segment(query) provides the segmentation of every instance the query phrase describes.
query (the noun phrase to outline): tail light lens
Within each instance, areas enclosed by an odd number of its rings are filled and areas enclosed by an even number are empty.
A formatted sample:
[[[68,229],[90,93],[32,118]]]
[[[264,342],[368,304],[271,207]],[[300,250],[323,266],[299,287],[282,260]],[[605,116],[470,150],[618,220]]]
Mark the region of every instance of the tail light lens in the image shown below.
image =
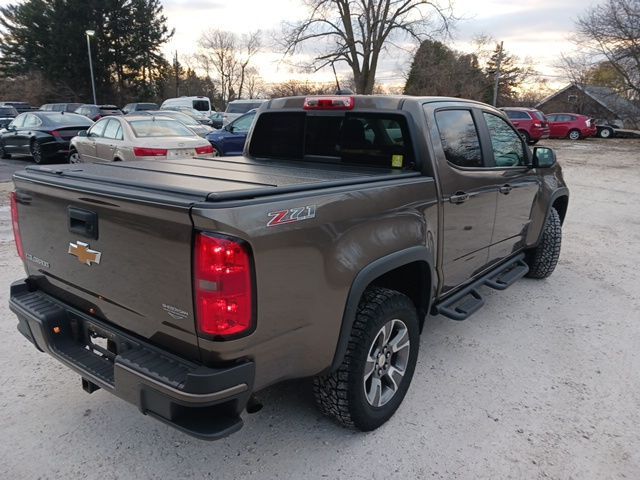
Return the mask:
[[[55,130],[53,130],[52,132],[51,130],[51,135],[56,138],[58,139],[62,139],[62,136],[60,132]]]
[[[236,336],[251,331],[253,327],[253,292],[251,254],[247,245],[239,241],[206,233],[198,233],[195,240],[194,263],[194,287],[197,325],[200,333],[210,336],[223,337]]]
[[[24,251],[22,241],[19,224],[18,212],[16,192],[11,192],[10,196],[11,210],[12,223],[14,236],[15,241],[18,255],[24,262],[25,258]]]
[[[148,156],[155,157],[166,156],[168,151],[167,149],[146,148],[140,147],[134,147],[133,151],[135,156],[139,157]]]
[[[209,145],[207,146],[201,147],[197,147],[195,150],[198,155],[212,154],[214,151],[213,146]]]
[[[536,123],[533,123],[533,127],[540,128],[542,127],[542,124],[538,122],[534,122]]]

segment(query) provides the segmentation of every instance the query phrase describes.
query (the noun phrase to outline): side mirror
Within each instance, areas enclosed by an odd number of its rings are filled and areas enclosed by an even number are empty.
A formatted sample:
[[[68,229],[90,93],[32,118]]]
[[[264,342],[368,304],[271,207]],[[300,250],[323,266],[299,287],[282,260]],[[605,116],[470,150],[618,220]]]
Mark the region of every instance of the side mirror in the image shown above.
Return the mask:
[[[15,131],[16,129],[16,127],[12,124],[8,124],[5,128],[7,129],[5,130],[11,131]]]
[[[79,137],[87,137],[88,135],[88,134],[87,130],[81,130],[83,131],[79,131],[78,134]]]
[[[230,133],[234,133],[235,127],[231,124],[227,124],[224,128]]]
[[[545,147],[534,147],[533,152],[533,168],[548,168],[553,166],[556,162],[556,157],[555,153],[551,148]]]

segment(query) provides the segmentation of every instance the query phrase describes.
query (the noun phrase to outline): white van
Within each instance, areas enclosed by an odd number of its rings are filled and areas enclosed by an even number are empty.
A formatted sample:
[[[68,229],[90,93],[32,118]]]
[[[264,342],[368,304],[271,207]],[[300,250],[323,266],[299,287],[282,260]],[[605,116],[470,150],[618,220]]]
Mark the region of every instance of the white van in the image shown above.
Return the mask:
[[[163,109],[169,107],[185,107],[192,108],[201,112],[208,117],[212,114],[211,103],[209,98],[204,96],[185,96],[177,98],[171,98],[164,101],[160,108]]]

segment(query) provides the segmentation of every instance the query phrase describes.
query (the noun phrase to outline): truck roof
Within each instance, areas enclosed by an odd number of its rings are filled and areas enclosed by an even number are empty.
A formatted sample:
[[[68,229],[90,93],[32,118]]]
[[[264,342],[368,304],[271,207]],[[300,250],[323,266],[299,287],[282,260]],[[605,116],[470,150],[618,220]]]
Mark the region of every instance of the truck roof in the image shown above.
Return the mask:
[[[404,103],[409,102],[423,103],[440,102],[453,102],[463,104],[484,104],[476,101],[452,97],[434,96],[424,96],[420,97],[405,95],[341,95],[344,97],[350,97],[354,99],[355,109],[378,109],[391,110],[400,109]],[[286,97],[273,99],[267,103],[261,108],[270,110],[281,109],[299,109],[303,107],[304,103],[307,98],[336,98],[342,96],[336,95],[311,95],[309,96],[302,96]]]

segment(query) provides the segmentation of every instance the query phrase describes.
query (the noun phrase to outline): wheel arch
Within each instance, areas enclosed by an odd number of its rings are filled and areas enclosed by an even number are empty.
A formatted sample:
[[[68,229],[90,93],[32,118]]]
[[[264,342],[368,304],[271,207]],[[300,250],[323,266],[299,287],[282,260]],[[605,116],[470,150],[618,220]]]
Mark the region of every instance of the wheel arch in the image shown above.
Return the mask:
[[[347,299],[333,361],[328,372],[334,372],[341,364],[347,349],[350,334],[361,298],[366,289],[371,286],[383,287],[398,291],[408,296],[417,308],[421,330],[430,307],[433,296],[434,278],[434,273],[431,254],[425,246],[419,246],[396,252],[381,258],[364,267],[356,276],[352,283]]]

